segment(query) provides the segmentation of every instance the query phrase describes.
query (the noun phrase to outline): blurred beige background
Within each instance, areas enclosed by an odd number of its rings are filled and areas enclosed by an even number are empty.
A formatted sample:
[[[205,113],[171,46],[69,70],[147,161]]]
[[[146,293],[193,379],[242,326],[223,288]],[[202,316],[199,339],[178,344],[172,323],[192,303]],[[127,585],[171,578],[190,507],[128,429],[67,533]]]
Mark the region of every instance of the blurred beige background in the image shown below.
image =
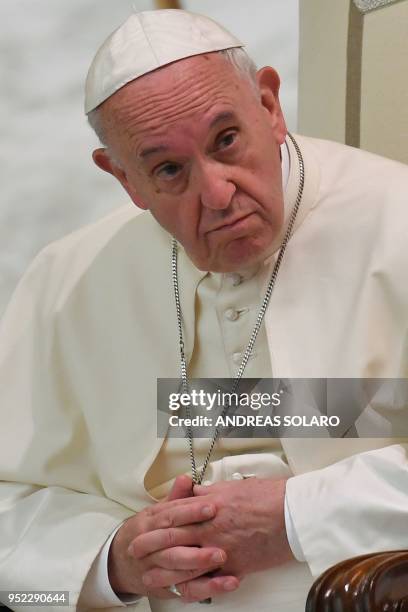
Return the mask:
[[[408,0],[336,0],[332,3],[325,0],[301,0],[300,5],[299,122],[299,133],[340,141],[408,164]]]
[[[96,50],[106,36],[130,14],[133,5],[139,10],[153,9],[153,2],[148,0],[37,0],[0,0],[1,39],[0,44],[0,66],[1,88],[0,102],[1,164],[2,181],[0,212],[0,314],[2,313],[14,287],[34,255],[46,244],[81,226],[94,220],[126,202],[126,194],[106,175],[96,169],[91,162],[90,153],[97,141],[86,124],[82,109],[83,100],[82,89],[88,66]],[[250,53],[259,66],[270,63],[280,72],[282,79],[282,100],[290,129],[296,130],[297,100],[298,29],[298,0],[183,0],[183,8],[197,12],[202,12],[220,21],[246,43]]]

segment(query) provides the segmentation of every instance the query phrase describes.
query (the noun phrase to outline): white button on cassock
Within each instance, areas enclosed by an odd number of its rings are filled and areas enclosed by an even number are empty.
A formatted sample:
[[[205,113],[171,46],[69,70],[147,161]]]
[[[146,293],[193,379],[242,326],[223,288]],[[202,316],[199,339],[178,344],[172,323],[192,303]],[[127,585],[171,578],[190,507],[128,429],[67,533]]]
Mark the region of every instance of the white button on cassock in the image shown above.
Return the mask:
[[[228,276],[231,280],[233,286],[237,286],[240,285],[243,279],[241,275],[238,273],[230,273],[232,274],[228,274]]]
[[[239,312],[236,310],[232,308],[230,308],[225,311],[225,316],[228,320],[233,321],[237,320],[239,317]]]

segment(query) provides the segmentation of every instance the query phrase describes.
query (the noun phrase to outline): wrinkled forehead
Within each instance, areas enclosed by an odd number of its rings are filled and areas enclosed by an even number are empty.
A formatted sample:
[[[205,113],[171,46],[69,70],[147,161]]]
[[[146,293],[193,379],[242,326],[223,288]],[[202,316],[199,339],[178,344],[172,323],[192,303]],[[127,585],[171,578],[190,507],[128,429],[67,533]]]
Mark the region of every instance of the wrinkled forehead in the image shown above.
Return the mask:
[[[140,138],[152,134],[164,133],[178,126],[182,126],[184,121],[191,119],[199,122],[212,112],[233,111],[239,108],[245,97],[253,91],[248,79],[244,78],[224,56],[218,53],[209,53],[178,61],[132,81],[109,98],[101,107],[104,123],[107,129],[131,138]]]

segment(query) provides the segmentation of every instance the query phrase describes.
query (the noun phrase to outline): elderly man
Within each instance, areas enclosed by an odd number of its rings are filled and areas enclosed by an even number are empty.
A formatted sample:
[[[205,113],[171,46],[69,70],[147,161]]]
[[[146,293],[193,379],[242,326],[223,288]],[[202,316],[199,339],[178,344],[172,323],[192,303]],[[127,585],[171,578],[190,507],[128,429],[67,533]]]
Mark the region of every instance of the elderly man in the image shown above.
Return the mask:
[[[361,417],[362,426],[375,423],[380,433],[376,439],[245,439],[191,440],[191,454],[185,440],[157,439],[155,417],[157,377],[242,377],[406,377],[408,290],[405,280],[407,168],[399,164],[336,144],[288,135],[279,102],[279,77],[271,67],[256,71],[237,39],[207,18],[180,11],[158,11],[132,15],[99,49],[87,80],[86,111],[104,146],[93,153],[95,164],[118,179],[142,214],[128,206],[46,248],[35,260],[15,294],[3,324],[0,359],[2,427],[0,455],[0,585],[7,590],[69,589],[70,605],[79,609],[128,607],[156,612],[180,610],[180,599],[198,610],[202,601],[212,602],[213,609],[301,612],[314,577],[339,560],[365,552],[407,547],[408,483],[407,444],[398,437],[398,424],[406,420],[406,405],[371,406]]]

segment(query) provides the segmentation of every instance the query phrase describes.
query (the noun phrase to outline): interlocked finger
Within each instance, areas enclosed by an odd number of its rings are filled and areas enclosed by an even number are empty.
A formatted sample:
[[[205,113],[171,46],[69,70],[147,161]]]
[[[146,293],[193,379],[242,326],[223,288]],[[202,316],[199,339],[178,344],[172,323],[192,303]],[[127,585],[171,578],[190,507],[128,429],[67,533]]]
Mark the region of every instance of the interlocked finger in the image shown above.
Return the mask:
[[[156,567],[171,570],[199,570],[203,569],[207,571],[222,566],[225,562],[227,557],[224,551],[218,548],[210,547],[206,548],[192,547],[176,546],[149,555],[145,560],[151,567]]]
[[[179,527],[163,529],[159,529],[142,534],[136,537],[130,544],[128,550],[129,555],[136,559],[140,559],[155,552],[169,548],[179,546],[197,546],[198,542],[198,536],[197,525],[193,525],[186,527]]]
[[[159,588],[168,587],[171,585],[180,583],[190,581],[206,573],[208,570],[204,569],[198,570],[167,570],[159,568],[155,568],[148,571],[144,574],[142,579],[145,586],[149,588]]]
[[[198,601],[202,601],[206,599],[211,598],[236,590],[239,586],[239,580],[234,576],[222,576],[208,577],[204,576],[190,581],[179,584],[176,585],[181,594],[182,600],[188,603]]]
[[[197,497],[186,497],[178,499],[175,500],[167,501],[152,505],[147,508],[146,509],[151,516],[155,515],[163,511],[163,509],[167,509],[175,507],[192,505],[197,504]]]
[[[159,529],[163,529],[197,523],[209,520],[215,516],[215,506],[209,503],[204,500],[200,502],[195,499],[195,503],[183,504],[179,504],[172,506],[167,505],[158,512],[149,512],[144,519],[144,527],[145,531],[153,531]]]

